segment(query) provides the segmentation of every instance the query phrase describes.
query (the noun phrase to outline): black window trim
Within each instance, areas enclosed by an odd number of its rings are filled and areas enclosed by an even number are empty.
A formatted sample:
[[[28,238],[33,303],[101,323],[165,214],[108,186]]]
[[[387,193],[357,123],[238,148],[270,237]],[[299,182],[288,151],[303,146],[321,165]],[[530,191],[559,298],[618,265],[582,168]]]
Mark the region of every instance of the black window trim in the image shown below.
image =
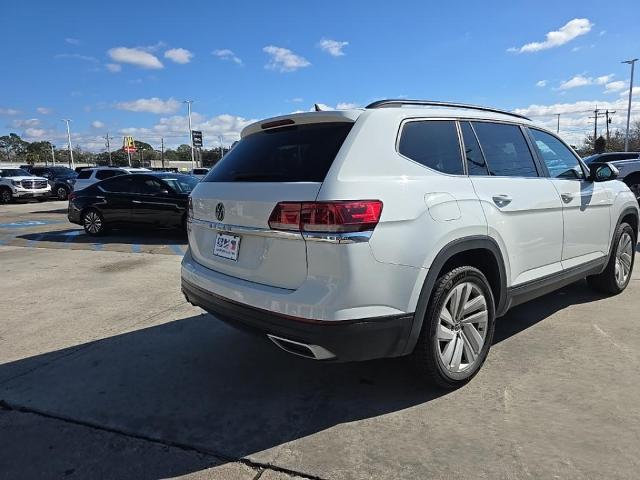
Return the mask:
[[[551,179],[556,179],[552,177],[536,144],[533,136],[530,130],[536,130],[547,134],[558,140],[561,144],[565,146],[578,162],[583,172],[584,178],[582,179],[578,179],[562,178],[557,180],[587,181],[590,175],[590,171],[584,162],[576,152],[563,140],[557,135],[545,129],[538,127],[528,126],[526,129],[526,135],[530,140],[531,143],[534,147],[535,154],[539,163],[540,163],[546,176]]]
[[[438,174],[454,177],[462,177],[467,176],[466,161],[462,144],[461,132],[458,123],[458,119],[453,117],[412,117],[410,118],[406,118],[401,121],[396,135],[395,148],[396,153],[405,159],[421,167],[429,170]],[[413,122],[423,122],[425,121],[448,121],[454,123],[458,140],[459,148],[460,160],[462,167],[462,173],[458,174],[443,172],[429,167],[408,157],[400,152],[399,147],[402,133],[405,124]]]
[[[466,174],[471,177],[487,177],[492,175],[469,175],[466,154],[466,145],[464,142],[464,137],[462,133],[461,127],[461,123],[464,122],[468,123],[472,131],[474,137],[479,147],[481,155],[483,159],[487,172],[490,172],[489,165],[485,156],[483,148],[480,142],[472,122],[468,120],[464,119],[458,119],[457,122],[459,126],[460,132],[460,138],[462,153],[464,161],[464,165]]]

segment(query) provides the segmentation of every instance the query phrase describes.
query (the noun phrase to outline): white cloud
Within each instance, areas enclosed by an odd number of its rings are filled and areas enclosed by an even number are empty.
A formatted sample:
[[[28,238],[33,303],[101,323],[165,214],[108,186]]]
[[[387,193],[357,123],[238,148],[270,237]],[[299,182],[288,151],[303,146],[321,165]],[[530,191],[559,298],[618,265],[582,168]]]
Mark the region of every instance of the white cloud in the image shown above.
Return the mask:
[[[350,44],[346,41],[338,41],[330,39],[322,39],[319,43],[320,48],[324,51],[335,57],[340,56],[344,56],[343,48]]]
[[[603,30],[599,32],[599,36],[603,36],[608,32],[605,30]]]
[[[566,90],[579,87],[591,85],[603,85],[610,82],[614,76],[613,74],[606,75],[597,77],[587,77],[579,74],[570,79],[566,81],[562,82],[558,88],[561,90]]]
[[[614,82],[606,83],[605,88],[605,93],[610,93],[618,91],[624,89],[626,85],[626,82],[622,81],[616,81]]]
[[[80,45],[81,41],[80,40],[75,38],[67,37],[66,39],[65,37],[65,42],[71,45],[78,46],[76,45]]]
[[[24,132],[26,138],[32,140],[39,140],[44,138],[48,136],[49,131],[45,129],[37,128],[27,128]]]
[[[91,127],[92,127],[96,129],[100,129],[105,127],[105,125],[102,121],[96,120],[91,123]]]
[[[120,72],[122,70],[122,66],[120,64],[112,63],[106,63],[105,66],[109,72],[116,73]]]
[[[304,58],[294,53],[290,50],[285,48],[270,45],[263,48],[264,52],[270,55],[270,59],[265,68],[282,72],[291,72],[301,68],[307,67],[312,64]]]
[[[541,80],[537,82],[536,81],[536,86],[539,87],[545,87],[548,83],[548,81],[546,80]]]
[[[232,50],[228,49],[217,49],[212,52],[212,54],[223,60],[228,60],[233,62],[239,65],[243,65],[242,61]]]
[[[560,103],[544,105],[533,104],[525,108],[515,109],[513,112],[531,117],[534,122],[551,130],[556,131],[557,119],[556,114],[560,114],[560,134],[569,144],[581,145],[587,135],[592,135],[594,126],[593,113],[596,107],[601,110],[617,111],[618,113],[612,116],[611,130],[622,129],[626,121],[627,98],[622,97],[613,101],[591,100],[583,100],[571,103]],[[632,120],[640,109],[640,101],[633,101],[632,106]],[[605,124],[603,119],[599,125],[599,133],[604,132]]]
[[[39,107],[35,110],[39,113],[45,115],[50,114],[54,111],[50,108],[44,107]]]
[[[508,51],[512,52],[523,53],[535,52],[561,46],[580,36],[588,33],[594,25],[588,19],[584,18],[577,18],[570,21],[556,31],[547,32],[545,41],[539,42],[530,42],[518,48],[514,47],[509,48]]]
[[[94,57],[85,55],[75,54],[64,53],[62,54],[58,54],[54,56],[54,58],[59,59],[74,59],[87,62],[94,63],[98,63],[98,59]]]
[[[153,97],[147,99],[143,98],[127,102],[120,102],[115,105],[117,109],[139,112],[145,112],[159,114],[164,114],[175,113],[180,107],[180,102],[172,98],[165,100],[163,100],[157,97]]]
[[[632,96],[635,96],[640,95],[640,86],[634,86]],[[629,89],[626,89],[626,90],[620,93],[620,96],[628,97],[629,93]]]
[[[188,50],[183,48],[174,48],[168,50],[164,52],[164,57],[169,59],[176,63],[182,64],[186,64],[190,62],[194,54]]]
[[[208,118],[201,114],[193,111],[192,116],[193,129],[202,130],[205,148],[219,144],[219,136],[223,136],[223,143],[228,144],[239,139],[241,130],[246,126],[256,121],[229,114],[224,114]],[[158,123],[149,128],[139,128],[133,127],[121,129],[120,134],[125,135],[132,135],[138,139],[149,142],[159,142],[161,135],[165,140],[165,146],[171,148],[184,143],[188,143],[187,133],[188,129],[188,120],[186,116],[176,115],[174,116],[161,118]]]
[[[17,119],[12,122],[12,126],[16,128],[35,127],[39,126],[41,122],[38,118],[31,118],[29,119]]]
[[[295,97],[291,99],[290,102],[296,103],[300,103],[304,101],[305,100],[301,97]]]
[[[359,105],[357,103],[349,102],[339,102],[336,106],[337,111],[338,110],[345,110],[350,109],[359,108]]]
[[[109,57],[116,62],[130,64],[147,69],[162,69],[164,66],[156,56],[141,48],[116,47],[108,50]]]
[[[0,115],[14,116],[20,113],[20,111],[12,108],[4,108],[0,107]]]

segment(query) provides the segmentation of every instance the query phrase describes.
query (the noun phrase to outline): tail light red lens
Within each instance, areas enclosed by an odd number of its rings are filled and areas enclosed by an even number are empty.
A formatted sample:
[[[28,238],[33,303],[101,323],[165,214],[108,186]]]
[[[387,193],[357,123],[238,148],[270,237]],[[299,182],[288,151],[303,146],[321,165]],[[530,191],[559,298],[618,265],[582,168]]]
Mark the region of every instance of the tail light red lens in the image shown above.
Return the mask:
[[[379,221],[382,210],[382,202],[378,200],[361,200],[359,201],[305,202],[281,202],[276,205],[269,219],[269,225],[271,229],[322,233],[340,233],[373,230]]]

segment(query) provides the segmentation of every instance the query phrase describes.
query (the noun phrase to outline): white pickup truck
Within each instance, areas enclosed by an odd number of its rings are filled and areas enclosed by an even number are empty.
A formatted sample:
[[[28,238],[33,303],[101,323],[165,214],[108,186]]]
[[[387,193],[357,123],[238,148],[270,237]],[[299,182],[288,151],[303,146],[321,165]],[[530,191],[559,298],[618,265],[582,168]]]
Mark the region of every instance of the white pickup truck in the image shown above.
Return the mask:
[[[16,199],[30,198],[34,198],[40,201],[45,201],[49,196],[51,192],[51,187],[46,178],[34,176],[22,169],[15,166],[8,165],[6,166],[0,165],[0,203],[9,203]]]

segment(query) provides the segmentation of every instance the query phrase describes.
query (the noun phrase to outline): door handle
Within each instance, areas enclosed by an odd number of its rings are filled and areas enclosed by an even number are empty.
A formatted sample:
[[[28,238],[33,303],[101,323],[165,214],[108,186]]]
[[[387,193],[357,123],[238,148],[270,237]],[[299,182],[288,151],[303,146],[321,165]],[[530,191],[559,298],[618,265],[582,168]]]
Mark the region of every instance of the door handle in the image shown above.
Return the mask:
[[[141,204],[144,202],[137,200],[132,200],[132,203],[137,204]]]
[[[512,200],[511,196],[504,194],[499,194],[501,195],[496,195],[492,197],[493,201],[496,205],[497,207],[501,208],[507,206]]]
[[[569,193],[563,193],[562,195],[561,193],[561,197],[564,203],[569,203],[573,200],[574,196],[573,194]]]

